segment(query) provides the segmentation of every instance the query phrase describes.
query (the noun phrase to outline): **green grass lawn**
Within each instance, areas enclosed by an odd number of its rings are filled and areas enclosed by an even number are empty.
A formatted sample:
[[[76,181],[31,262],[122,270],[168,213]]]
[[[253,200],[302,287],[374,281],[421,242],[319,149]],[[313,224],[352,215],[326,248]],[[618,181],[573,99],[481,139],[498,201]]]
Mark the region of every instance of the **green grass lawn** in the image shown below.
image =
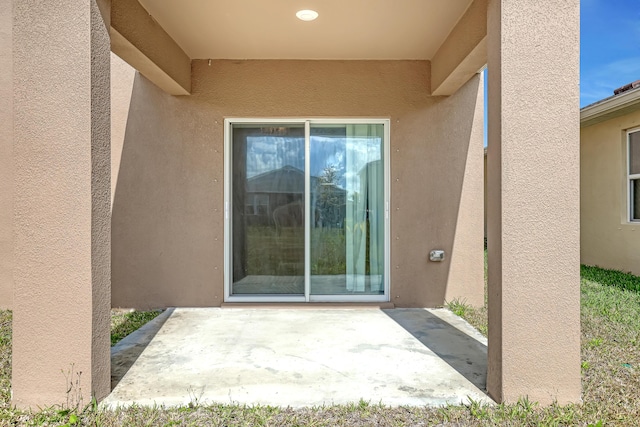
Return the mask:
[[[135,407],[113,411],[94,408],[51,408],[29,413],[11,409],[9,403],[11,336],[11,312],[0,311],[0,426],[29,425],[146,426],[367,426],[447,426],[492,426],[496,425],[519,426],[591,426],[640,426],[640,304],[639,278],[623,273],[591,267],[583,267],[581,284],[582,364],[583,405],[539,407],[536,403],[524,399],[515,404],[489,407],[474,403],[466,406],[451,406],[440,408],[414,407],[391,407],[363,401],[345,405],[297,409],[262,406],[250,407],[224,404],[208,405],[195,404],[176,408],[151,408]],[[133,313],[114,313],[113,329],[117,334],[116,340],[158,313],[149,314]],[[449,308],[464,317],[485,334],[487,329],[486,308],[473,308],[455,301]]]

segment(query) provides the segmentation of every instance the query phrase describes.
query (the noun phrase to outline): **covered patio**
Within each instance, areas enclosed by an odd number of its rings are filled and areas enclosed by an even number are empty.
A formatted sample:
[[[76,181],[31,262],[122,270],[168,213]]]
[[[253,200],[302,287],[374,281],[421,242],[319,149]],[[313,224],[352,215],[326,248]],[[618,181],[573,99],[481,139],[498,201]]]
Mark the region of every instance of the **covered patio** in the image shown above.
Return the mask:
[[[61,371],[81,371],[83,401],[102,400],[111,393],[110,307],[199,307],[211,310],[195,326],[246,314],[227,341],[249,332],[244,322],[261,328],[254,316],[276,316],[274,311],[227,311],[214,308],[244,301],[231,298],[236,256],[230,243],[247,208],[227,183],[233,178],[243,186],[241,174],[230,172],[230,129],[248,119],[259,131],[265,121],[275,125],[269,134],[281,132],[280,122],[293,123],[304,136],[300,152],[309,152],[314,124],[379,121],[378,156],[366,164],[385,162],[383,197],[362,211],[361,226],[377,217],[381,223],[377,256],[363,255],[359,278],[376,276],[377,286],[347,287],[325,301],[352,302],[343,295],[360,292],[353,300],[372,301],[403,309],[439,307],[455,298],[477,306],[484,303],[482,173],[484,92],[480,70],[488,67],[488,334],[486,394],[498,402],[513,402],[524,396],[542,404],[580,402],[579,204],[579,0],[408,0],[403,2],[351,0],[308,1],[321,14],[315,22],[301,22],[294,16],[300,2],[249,0],[180,1],[166,0],[20,0],[0,3],[0,44],[0,304],[13,310],[12,400],[20,408],[64,403],[68,387]],[[424,320],[403,317],[412,311],[375,312],[376,318],[358,323],[358,327],[384,319],[381,329],[359,328],[360,352],[354,350],[330,311],[320,323],[305,317],[312,311],[282,311],[307,327],[290,335],[276,323],[267,335],[291,347],[325,321],[323,341],[369,361],[400,344],[408,346],[401,356],[418,355],[437,362],[438,349],[421,341],[448,330],[446,340],[460,336],[433,312],[421,310]],[[403,386],[388,377],[384,400],[426,402],[427,378],[457,378],[468,387],[483,387],[461,373],[458,349],[453,354],[443,351],[441,370],[432,371],[429,362],[402,377]],[[243,347],[266,376],[287,367],[266,348],[251,348],[261,337],[253,336]],[[195,345],[217,328],[212,324],[202,335],[183,330],[163,345]],[[312,268],[307,240],[304,257],[295,268],[304,272],[305,293],[295,297],[309,304]],[[173,362],[161,347],[163,328],[139,358],[141,366],[148,355]],[[313,362],[295,357],[300,375],[311,375],[328,353]],[[127,78],[114,78],[113,54],[132,71]],[[204,314],[178,309],[164,327],[179,326],[179,313]],[[168,369],[153,372],[152,381],[170,381]],[[116,394],[140,368],[134,365],[116,388]],[[373,372],[392,373],[394,357]],[[460,397],[448,391],[435,399],[439,402]],[[233,374],[233,366],[217,361],[225,375]],[[242,391],[228,385],[233,400],[242,398]],[[352,398],[377,399],[358,389]],[[305,177],[305,204],[309,198],[309,169]],[[262,401],[256,388],[245,401]],[[208,392],[209,386],[198,384],[192,393]],[[370,267],[372,257],[379,260],[375,273]],[[254,371],[243,364],[240,377]],[[287,404],[303,403],[290,394]],[[183,393],[167,399],[185,401]],[[434,249],[445,257],[429,258]],[[305,231],[311,225],[306,208]]]

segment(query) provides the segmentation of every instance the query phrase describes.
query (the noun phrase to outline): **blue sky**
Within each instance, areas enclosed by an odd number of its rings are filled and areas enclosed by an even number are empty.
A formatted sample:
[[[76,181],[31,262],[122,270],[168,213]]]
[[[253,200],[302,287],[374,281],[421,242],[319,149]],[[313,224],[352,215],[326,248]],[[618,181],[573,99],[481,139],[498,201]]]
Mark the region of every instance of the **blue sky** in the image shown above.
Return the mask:
[[[640,80],[640,0],[581,0],[581,99],[580,106],[582,107],[612,95],[614,89],[636,80]]]

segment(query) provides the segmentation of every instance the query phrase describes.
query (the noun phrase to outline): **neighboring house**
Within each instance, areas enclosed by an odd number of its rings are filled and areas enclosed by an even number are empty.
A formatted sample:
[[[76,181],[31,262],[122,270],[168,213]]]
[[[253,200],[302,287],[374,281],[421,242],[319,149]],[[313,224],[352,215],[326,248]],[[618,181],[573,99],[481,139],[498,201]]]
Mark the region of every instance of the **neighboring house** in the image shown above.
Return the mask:
[[[521,395],[546,404],[580,401],[579,234],[579,1],[407,0],[402,2],[318,1],[319,18],[311,23],[297,20],[291,2],[258,0],[190,2],[137,0],[0,1],[0,306],[13,308],[12,397],[18,407],[63,403],[67,394],[59,373],[71,365],[82,372],[82,394],[102,399],[109,391],[109,311],[110,307],[220,306],[228,302],[274,301],[301,304],[329,301],[392,307],[435,307],[455,299],[479,306],[484,299],[482,164],[483,84],[480,69],[489,66],[488,241],[489,282],[488,393],[498,401],[516,401]],[[277,183],[258,193],[247,180],[266,172],[284,175],[286,165],[303,172],[305,184],[276,197]],[[309,276],[319,274],[332,287],[315,288]],[[431,250],[444,250],[444,261],[430,261]],[[242,221],[242,215],[266,215],[260,222]],[[326,186],[314,193],[313,176]],[[311,204],[315,193],[320,219]]]
[[[583,108],[580,113],[581,129],[580,135],[581,145],[581,205],[580,209],[581,229],[581,262],[588,265],[595,265],[605,268],[620,270],[640,276],[640,81],[636,81],[616,90],[614,95]]]
[[[304,200],[305,188],[305,172],[293,166],[286,165],[278,169],[273,169],[247,179],[244,201],[245,210],[243,215],[249,223],[265,226],[274,225],[277,219],[276,210],[284,205],[294,202]],[[334,183],[328,182],[323,182],[321,177],[310,176],[311,194],[311,223],[320,226],[342,227],[346,215],[345,210],[347,191]]]
[[[244,217],[247,222],[264,226],[272,225],[278,216],[274,217],[274,211],[280,207],[293,202],[304,200],[305,188],[305,172],[292,166],[284,166],[246,179],[245,190],[243,191],[244,199],[241,203],[245,206],[244,212],[238,211],[238,215]],[[316,177],[311,177],[312,181]]]

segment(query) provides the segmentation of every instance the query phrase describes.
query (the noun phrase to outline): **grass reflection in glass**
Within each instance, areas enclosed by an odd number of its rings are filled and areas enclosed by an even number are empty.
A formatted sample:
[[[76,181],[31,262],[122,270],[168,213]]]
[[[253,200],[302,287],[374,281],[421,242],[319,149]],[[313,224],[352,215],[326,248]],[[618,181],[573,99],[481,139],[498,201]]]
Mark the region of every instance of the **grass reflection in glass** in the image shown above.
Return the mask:
[[[304,234],[302,228],[294,227],[283,227],[278,234],[273,227],[263,226],[248,226],[247,231],[247,275],[304,275]],[[311,248],[311,275],[334,275],[346,273],[346,262],[344,229],[336,228],[316,228],[311,231],[311,241],[315,243]]]

